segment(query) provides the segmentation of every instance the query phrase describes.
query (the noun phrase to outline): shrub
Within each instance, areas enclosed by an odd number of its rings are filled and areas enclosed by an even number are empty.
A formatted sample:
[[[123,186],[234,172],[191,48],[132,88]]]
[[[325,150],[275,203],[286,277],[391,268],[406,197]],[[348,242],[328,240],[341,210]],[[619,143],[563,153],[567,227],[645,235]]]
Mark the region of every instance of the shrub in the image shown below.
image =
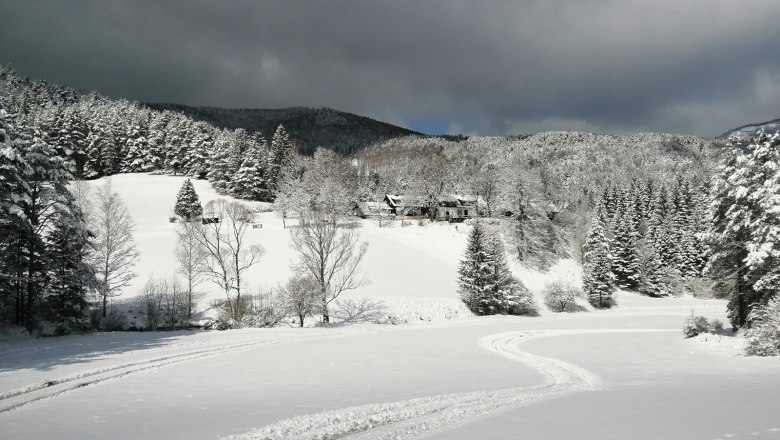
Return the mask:
[[[112,309],[106,316],[100,320],[100,329],[107,331],[120,331],[125,329],[126,323],[126,318],[123,313],[116,309]]]
[[[683,333],[686,338],[694,337],[702,333],[709,331],[710,325],[706,318],[702,316],[695,316],[692,311],[690,315],[685,321],[683,327]]]
[[[511,286],[507,295],[507,298],[504,302],[503,307],[508,314],[516,315],[539,316],[539,308],[531,292],[519,280],[515,280],[515,284]]]
[[[578,296],[582,296],[581,290],[569,284],[559,281],[554,281],[545,285],[543,292],[544,301],[546,306],[552,311],[556,312],[573,311],[575,307],[575,301]]]
[[[187,315],[189,311],[186,292],[176,276],[164,277],[156,277],[150,276],[143,288],[141,294],[144,305],[143,311],[146,322],[146,329],[152,331],[156,330],[160,327],[176,329],[177,327],[186,327],[188,323]]]
[[[221,302],[217,307],[218,311],[218,317],[215,325],[211,328],[223,329],[227,329],[251,327],[273,327],[280,323],[287,315],[281,296],[268,292],[260,292],[255,295],[244,295],[239,300],[233,299],[232,305],[226,301]]]
[[[749,319],[752,323],[752,327],[746,332],[746,341],[745,354],[752,356],[775,356],[780,355],[780,297],[776,296],[763,306],[757,307],[750,313]]]

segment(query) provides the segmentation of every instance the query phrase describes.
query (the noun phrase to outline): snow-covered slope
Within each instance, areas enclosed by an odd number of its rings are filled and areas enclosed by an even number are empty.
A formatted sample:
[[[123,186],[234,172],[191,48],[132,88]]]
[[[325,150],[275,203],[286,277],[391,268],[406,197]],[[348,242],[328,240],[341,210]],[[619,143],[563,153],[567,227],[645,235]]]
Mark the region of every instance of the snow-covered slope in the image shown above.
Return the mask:
[[[404,322],[457,318],[471,315],[457,297],[457,269],[464,252],[470,225],[411,221],[387,223],[353,218],[362,240],[369,243],[367,254],[361,267],[367,283],[358,289],[344,294],[345,299],[371,298],[384,306],[382,312]],[[176,223],[169,222],[177,194],[186,177],[142,174],[120,174],[111,177],[112,188],[126,204],[136,225],[135,240],[141,255],[134,270],[138,275],[113,304],[129,302],[139,294],[148,277],[174,274],[177,266],[174,253],[176,242]],[[296,219],[288,219],[286,230],[280,217],[265,203],[241,201],[262,211],[254,221],[263,227],[248,229],[247,240],[265,247],[265,254],[260,263],[248,270],[246,291],[250,293],[283,285],[292,274],[291,264],[298,258],[289,245],[289,227],[296,224]],[[581,266],[573,260],[561,260],[548,272],[541,272],[522,266],[510,257],[512,269],[518,277],[537,297],[537,303],[542,304],[540,293],[548,280],[563,280],[578,286],[581,278]],[[202,293],[198,303],[204,309],[212,300],[222,298],[223,292],[214,284],[206,280],[197,289]],[[231,198],[217,194],[207,181],[193,180],[193,184],[203,204],[219,198]],[[103,184],[108,178],[88,182],[93,189]]]
[[[374,221],[354,218],[363,240],[369,243],[368,252],[361,267],[367,283],[363,287],[345,294],[345,298],[380,298],[404,320],[416,317],[425,321],[439,316],[458,317],[469,314],[457,299],[457,268],[464,251],[468,226],[439,223],[420,225],[416,222],[394,223],[380,225]],[[177,265],[174,254],[176,243],[176,224],[169,221],[178,191],[186,177],[142,174],[122,174],[111,177],[112,188],[126,204],[136,224],[135,240],[141,255],[134,271],[139,274],[114,303],[127,301],[138,295],[149,275],[167,275],[175,273]],[[263,227],[248,229],[247,240],[265,247],[265,254],[260,263],[250,269],[246,276],[248,292],[254,292],[262,288],[274,288],[286,282],[292,273],[291,264],[298,258],[289,245],[289,229],[284,228],[281,218],[273,212],[260,212],[254,221]],[[232,199],[217,194],[206,181],[192,180],[202,203],[219,198]],[[214,299],[221,298],[222,291],[208,280],[197,288],[203,293],[199,303],[204,306]],[[247,205],[267,210],[268,204],[244,201]],[[88,182],[93,188],[105,184],[106,178]],[[295,225],[296,219],[287,220],[288,226]]]
[[[780,130],[780,119],[775,119],[770,121],[754,124],[749,124],[728,131],[719,136],[720,139],[726,139],[735,138],[742,141],[746,141],[755,136],[761,131],[764,131],[768,133],[773,133]]]

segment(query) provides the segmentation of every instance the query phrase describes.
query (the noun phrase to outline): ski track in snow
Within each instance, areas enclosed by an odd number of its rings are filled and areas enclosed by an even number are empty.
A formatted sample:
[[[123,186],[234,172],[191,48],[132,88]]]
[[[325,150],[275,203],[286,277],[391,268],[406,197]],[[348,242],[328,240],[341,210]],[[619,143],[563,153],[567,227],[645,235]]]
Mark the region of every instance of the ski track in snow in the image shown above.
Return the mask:
[[[42,381],[29,386],[0,394],[0,414],[17,408],[88,386],[123,377],[131,374],[178,363],[213,356],[264,347],[294,340],[300,340],[301,338],[287,338],[281,337],[274,339],[265,339],[246,342],[237,342],[230,344],[184,351],[179,353],[156,356],[146,359],[116,364],[101,368],[87,370],[74,374]]]
[[[479,340],[479,345],[486,349],[506,358],[526,364],[540,371],[547,378],[543,384],[536,386],[430,396],[408,400],[350,407],[282,420],[244,434],[228,436],[228,440],[329,440],[347,438],[354,440],[381,439],[386,440],[398,440],[416,438],[424,434],[500,412],[577,392],[596,389],[601,385],[600,378],[585,369],[558,359],[531,354],[520,349],[518,343],[545,337],[577,334],[664,332],[678,332],[678,329],[599,329],[585,330],[514,331],[490,335]]]

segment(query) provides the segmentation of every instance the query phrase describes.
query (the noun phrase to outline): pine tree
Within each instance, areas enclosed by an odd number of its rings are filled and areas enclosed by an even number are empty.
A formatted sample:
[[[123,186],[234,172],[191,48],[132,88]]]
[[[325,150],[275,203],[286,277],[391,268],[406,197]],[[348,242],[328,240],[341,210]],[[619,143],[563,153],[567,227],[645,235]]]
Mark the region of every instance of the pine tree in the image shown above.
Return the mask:
[[[752,203],[756,205],[758,213],[757,222],[752,226],[751,237],[747,245],[748,254],[746,261],[755,281],[754,289],[762,295],[764,299],[776,295],[780,288],[780,132],[770,135],[765,134],[757,139],[749,161],[745,165],[751,175],[750,179],[752,190],[749,196]]]
[[[90,292],[94,291],[98,285],[94,270],[88,263],[88,254],[90,235],[85,226],[79,211],[70,198],[67,208],[59,212],[54,222],[51,234],[47,238],[47,256],[49,275],[49,286],[46,298],[46,306],[48,317],[52,321],[65,324],[64,329],[69,330],[74,325],[78,327],[85,314],[88,305],[87,298]]]
[[[583,289],[592,305],[599,308],[607,308],[613,305],[612,295],[615,289],[614,284],[614,276],[611,270],[612,265],[608,242],[605,234],[601,210],[594,215],[587,235],[583,255]]]
[[[639,267],[639,284],[638,289],[640,293],[655,297],[668,296],[669,290],[666,271],[662,264],[660,256],[653,244],[645,240],[641,240],[638,245]]]
[[[624,198],[618,209],[612,240],[611,253],[613,258],[612,263],[612,270],[615,276],[617,285],[624,289],[633,290],[639,288],[639,268],[638,245],[639,238],[637,230],[637,224],[636,211],[632,202]]]
[[[270,191],[274,194],[277,192],[280,185],[279,181],[287,168],[293,166],[295,151],[293,143],[291,141],[287,132],[281,123],[277,128],[273,136],[271,146],[271,161],[268,176]]]
[[[495,309],[496,313],[523,315],[535,315],[538,311],[532,295],[524,285],[512,275],[506,260],[505,249],[499,235],[494,233],[488,240],[487,255],[487,262],[490,273],[488,287],[489,295],[486,299],[489,305]]]
[[[268,168],[265,147],[265,141],[261,138],[254,138],[247,148],[242,162],[240,167],[235,173],[229,187],[230,193],[237,197],[250,200],[270,201],[270,197],[269,182],[264,178]]]
[[[3,228],[9,233],[3,244],[5,257],[4,277],[13,280],[10,287],[15,297],[16,323],[24,326],[31,332],[37,323],[48,288],[50,279],[48,250],[46,246],[49,231],[55,228],[56,213],[68,208],[72,198],[66,187],[67,180],[71,177],[52,147],[39,138],[34,138],[32,144],[17,150],[13,145],[3,147],[3,164],[0,169],[11,181],[4,183],[3,187],[8,188],[10,197],[3,202]],[[15,171],[8,169],[10,165],[16,165]]]
[[[488,241],[485,230],[480,223],[476,223],[470,232],[464,257],[460,264],[459,273],[459,296],[471,311],[481,315],[497,313],[497,306],[491,299],[490,285],[492,278],[490,265],[492,264],[491,257],[488,247]]]
[[[15,310],[13,321],[17,324],[23,324],[23,318],[21,314],[21,308],[24,299],[23,282],[24,261],[22,251],[22,239],[25,231],[29,226],[20,205],[24,200],[25,194],[29,189],[23,176],[31,174],[32,170],[18,149],[10,133],[12,128],[7,122],[7,114],[3,107],[3,98],[0,94],[0,308],[6,311]]]
[[[749,324],[750,312],[775,292],[778,273],[777,214],[772,207],[777,205],[777,167],[780,136],[762,134],[744,151],[738,148],[732,149],[712,182],[711,196],[713,200],[708,220],[711,228],[704,238],[710,257],[705,271],[720,280],[730,280],[733,284],[727,307],[730,320],[735,329]]]
[[[188,221],[201,216],[203,210],[198,196],[192,183],[188,177],[184,182],[178,193],[176,203],[174,209],[175,214]]]

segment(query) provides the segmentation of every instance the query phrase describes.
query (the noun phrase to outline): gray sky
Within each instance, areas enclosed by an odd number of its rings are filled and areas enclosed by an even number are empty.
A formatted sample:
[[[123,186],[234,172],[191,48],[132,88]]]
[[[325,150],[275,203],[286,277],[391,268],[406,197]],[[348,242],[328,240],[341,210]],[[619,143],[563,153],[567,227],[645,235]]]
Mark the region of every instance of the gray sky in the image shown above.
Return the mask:
[[[712,136],[744,123],[780,118],[780,2],[691,0],[616,1],[407,1],[403,0],[305,1],[228,1],[0,0],[0,64],[11,64],[22,74],[85,90],[96,90],[115,98],[226,107],[279,108],[293,106],[332,107],[434,134],[448,132],[491,135],[552,130],[580,130],[610,132],[662,131]]]

